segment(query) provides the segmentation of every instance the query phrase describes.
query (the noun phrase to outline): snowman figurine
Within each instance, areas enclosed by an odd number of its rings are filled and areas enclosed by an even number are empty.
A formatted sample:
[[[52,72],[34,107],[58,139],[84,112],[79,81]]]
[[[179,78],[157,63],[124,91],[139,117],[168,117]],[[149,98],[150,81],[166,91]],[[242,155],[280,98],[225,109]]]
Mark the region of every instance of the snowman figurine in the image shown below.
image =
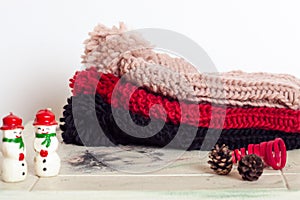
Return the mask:
[[[40,177],[50,177],[58,175],[60,168],[61,164],[60,163],[60,159],[56,151],[58,147],[58,140],[56,136],[56,131],[57,123],[55,120],[55,116],[50,109],[44,109],[37,112],[36,117],[34,122],[35,132],[34,148],[36,153],[34,160],[34,164],[35,170],[36,175]]]
[[[2,148],[3,157],[2,168],[2,180],[5,182],[19,182],[25,180],[27,173],[27,164],[25,160],[26,151],[25,146],[23,141],[22,132],[24,128],[22,125],[22,119],[11,113],[3,119],[3,125],[0,129],[3,131]]]

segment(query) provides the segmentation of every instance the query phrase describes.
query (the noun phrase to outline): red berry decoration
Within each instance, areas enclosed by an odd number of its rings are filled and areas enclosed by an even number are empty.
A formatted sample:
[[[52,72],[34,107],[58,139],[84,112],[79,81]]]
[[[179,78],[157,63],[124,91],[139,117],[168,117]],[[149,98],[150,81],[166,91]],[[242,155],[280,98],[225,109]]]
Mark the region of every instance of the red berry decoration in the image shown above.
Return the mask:
[[[25,157],[23,153],[20,153],[19,156],[19,161],[23,161]]]
[[[41,150],[40,153],[41,157],[47,157],[48,153],[48,151],[46,150]]]

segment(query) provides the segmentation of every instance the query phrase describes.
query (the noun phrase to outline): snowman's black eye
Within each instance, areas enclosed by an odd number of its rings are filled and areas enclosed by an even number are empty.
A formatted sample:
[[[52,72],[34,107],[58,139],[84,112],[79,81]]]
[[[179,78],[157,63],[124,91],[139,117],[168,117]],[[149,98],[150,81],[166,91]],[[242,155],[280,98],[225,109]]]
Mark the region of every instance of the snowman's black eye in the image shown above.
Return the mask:
[[[38,128],[38,130],[41,130],[41,128]]]
[[[12,133],[17,134],[17,132],[15,131]]]

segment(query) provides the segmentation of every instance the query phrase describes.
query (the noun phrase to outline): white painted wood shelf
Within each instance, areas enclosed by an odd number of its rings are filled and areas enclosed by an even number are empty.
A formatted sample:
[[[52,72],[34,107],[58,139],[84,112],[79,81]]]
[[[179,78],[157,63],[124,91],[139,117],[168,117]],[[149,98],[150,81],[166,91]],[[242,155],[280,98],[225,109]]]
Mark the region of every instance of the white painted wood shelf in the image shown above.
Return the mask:
[[[25,141],[28,151],[27,161],[29,166],[29,175],[25,182],[15,183],[5,183],[0,180],[0,199],[29,199],[33,200],[43,198],[43,200],[60,198],[73,200],[78,199],[165,199],[248,199],[299,199],[300,195],[300,150],[288,151],[288,164],[282,171],[277,171],[270,169],[265,169],[261,178],[255,182],[251,182],[243,181],[235,168],[228,176],[218,176],[211,171],[207,163],[207,152],[191,151],[187,152],[176,150],[170,150],[131,146],[104,147],[90,148],[65,144],[61,143],[58,152],[62,160],[62,167],[59,176],[50,178],[39,178],[33,174],[33,131],[31,126],[26,126],[24,131],[26,136]],[[2,156],[0,153],[0,160]]]

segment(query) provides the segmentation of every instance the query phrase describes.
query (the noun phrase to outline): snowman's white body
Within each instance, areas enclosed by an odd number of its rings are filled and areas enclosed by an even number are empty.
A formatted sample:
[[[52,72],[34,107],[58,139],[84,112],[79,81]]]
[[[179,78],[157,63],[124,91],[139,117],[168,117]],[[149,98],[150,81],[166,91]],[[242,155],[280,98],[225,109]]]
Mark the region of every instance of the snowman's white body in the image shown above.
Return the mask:
[[[20,144],[19,143],[7,142],[3,142],[2,145],[2,152],[3,156],[2,167],[2,180],[5,182],[19,182],[25,180],[25,179],[27,175],[27,164],[25,159],[26,157],[26,150],[24,145],[24,148],[20,148]],[[10,139],[13,139],[17,137],[22,137],[22,129],[14,129],[12,130],[4,130],[3,133],[3,137]],[[24,155],[24,159],[20,162],[19,157],[21,153]]]
[[[46,147],[46,145],[41,143],[43,143],[45,139],[43,138],[35,138],[34,143],[34,148],[36,152],[35,159],[34,157],[34,162],[35,172],[37,176],[44,177],[49,177],[58,175],[61,166],[61,162],[59,157],[56,151],[58,147],[58,140],[56,136],[52,137],[51,138],[51,143],[49,147]],[[35,129],[36,133],[41,134],[55,133],[56,129],[56,125],[51,125],[53,126],[35,126]],[[49,152],[48,153],[47,157],[42,157],[40,154],[41,150]]]

